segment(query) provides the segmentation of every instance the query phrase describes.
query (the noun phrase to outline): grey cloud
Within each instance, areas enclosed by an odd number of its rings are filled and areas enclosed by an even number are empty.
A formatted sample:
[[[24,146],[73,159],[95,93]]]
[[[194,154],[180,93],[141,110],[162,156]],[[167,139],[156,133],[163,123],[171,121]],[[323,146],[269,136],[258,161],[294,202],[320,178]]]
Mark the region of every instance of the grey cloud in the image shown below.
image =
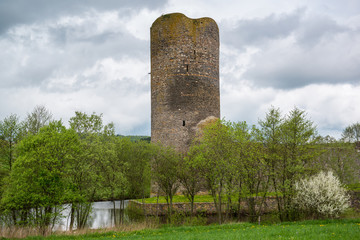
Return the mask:
[[[360,70],[358,67],[360,63],[360,57],[354,58],[349,57],[345,54],[349,51],[349,48],[344,46],[337,46],[341,49],[336,49],[324,55],[319,55],[315,52],[309,52],[302,54],[299,57],[297,54],[286,56],[284,61],[283,61],[277,66],[273,66],[273,68],[265,68],[265,64],[277,58],[281,58],[281,55],[269,54],[260,55],[253,61],[257,63],[244,74],[244,78],[251,79],[253,83],[259,86],[272,87],[282,89],[300,88],[310,84],[319,84],[323,83],[332,84],[343,84],[347,83],[357,85],[360,83]]]
[[[265,41],[285,37],[292,33],[299,25],[302,16],[304,12],[304,9],[300,9],[289,14],[277,15],[273,14],[264,18],[260,19],[247,19],[238,21],[235,29],[229,29],[225,30],[222,34],[224,43],[229,44],[237,48],[241,48],[245,45],[257,45]]]
[[[85,37],[78,36],[74,37],[74,33],[79,30],[75,29],[62,27],[58,28],[53,27],[42,29],[40,35],[47,35],[49,40],[45,45],[33,41],[27,36],[21,39],[22,43],[13,42],[14,39],[5,41],[9,44],[3,47],[14,46],[12,49],[17,49],[16,45],[20,45],[22,50],[14,50],[8,54],[0,57],[0,69],[2,69],[2,75],[7,77],[0,82],[1,87],[18,87],[41,86],[43,91],[54,91],[54,89],[46,87],[49,80],[58,72],[65,73],[70,76],[80,74],[85,69],[94,65],[97,60],[107,58],[120,59],[126,56],[141,59],[148,59],[148,45],[147,41],[138,39],[126,32],[115,32],[109,31]],[[67,92],[76,91],[82,86],[74,84],[73,88],[59,88],[55,91],[60,91]],[[19,62],[23,55],[28,57],[25,66],[19,66]],[[5,66],[16,66],[16,72]]]
[[[142,53],[147,50],[148,46],[147,42],[136,38],[128,32],[121,32],[109,31],[96,34],[89,36],[78,34],[79,31],[76,29],[58,28],[60,29],[52,29],[50,33],[52,43],[57,47],[77,52],[91,56],[92,54],[96,58],[106,56],[108,55],[115,56],[127,54],[138,55],[140,51]]]
[[[298,43],[305,47],[312,47],[321,42],[324,38],[328,38],[327,40],[332,40],[330,39],[334,35],[338,33],[349,31],[347,27],[342,26],[338,24],[334,20],[327,17],[314,17],[309,19],[305,20],[301,23],[301,27],[299,29],[296,33]]]
[[[257,49],[259,52],[250,57],[251,63],[242,75],[240,79],[245,79],[258,86],[286,89],[298,88],[311,84],[323,83],[336,84],[340,83],[359,84],[360,80],[360,48],[354,44],[360,36],[360,29],[355,30],[342,25],[329,17],[318,15],[305,14],[305,10],[298,10],[290,14],[281,16],[272,16],[261,19],[241,21],[236,29],[233,30],[231,38],[225,39],[224,43],[237,49],[243,54],[246,46],[251,46]],[[287,38],[290,34],[292,38]]]
[[[16,24],[23,24],[30,23],[58,17],[65,14],[74,14],[91,9],[95,9],[99,11],[109,10],[130,9],[134,10],[143,8],[156,9],[165,4],[167,0],[155,0],[150,1],[146,0],[108,0],[104,1],[94,0],[0,0],[0,34]]]

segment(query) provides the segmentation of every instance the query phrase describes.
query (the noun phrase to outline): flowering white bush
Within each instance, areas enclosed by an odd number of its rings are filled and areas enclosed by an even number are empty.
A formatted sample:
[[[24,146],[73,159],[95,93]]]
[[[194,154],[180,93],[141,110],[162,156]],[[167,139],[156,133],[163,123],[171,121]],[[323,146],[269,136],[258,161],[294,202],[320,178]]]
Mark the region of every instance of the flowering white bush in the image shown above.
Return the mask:
[[[295,183],[296,194],[294,199],[294,203],[301,209],[309,212],[313,214],[318,214],[324,216],[328,216],[332,217],[337,216],[345,211],[349,206],[349,202],[350,198],[346,191],[342,186],[338,178],[330,171],[326,173],[321,172],[313,176],[308,179],[301,180]]]

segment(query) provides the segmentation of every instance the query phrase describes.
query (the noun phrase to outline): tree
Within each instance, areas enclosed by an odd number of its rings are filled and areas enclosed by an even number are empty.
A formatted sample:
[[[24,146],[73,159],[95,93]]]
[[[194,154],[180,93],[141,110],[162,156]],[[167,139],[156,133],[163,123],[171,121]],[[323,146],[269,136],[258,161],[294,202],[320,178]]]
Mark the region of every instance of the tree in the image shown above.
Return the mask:
[[[72,129],[77,132],[80,139],[80,152],[72,166],[71,173],[69,177],[73,187],[72,193],[77,197],[73,198],[70,215],[70,229],[72,229],[76,219],[76,224],[77,228],[84,228],[92,208],[92,202],[98,199],[110,199],[114,201],[118,198],[123,198],[127,187],[126,180],[124,172],[127,167],[123,160],[118,158],[117,145],[118,145],[113,123],[103,126],[102,114],[91,113],[91,115],[81,112],[75,112],[75,116],[71,118],[69,122]]]
[[[151,168],[150,163],[152,159],[153,153],[153,145],[146,141],[140,140],[134,142],[128,137],[116,137],[118,138],[115,151],[117,156],[117,162],[122,163],[125,168],[123,172],[126,180],[126,198],[140,199],[141,198],[144,204],[144,199],[150,196],[151,180]],[[145,203],[143,208],[145,217]]]
[[[24,122],[24,131],[27,133],[34,134],[38,133],[40,129],[44,126],[49,124],[52,119],[52,113],[48,110],[43,105],[39,105],[34,108],[32,112],[27,114],[27,116]]]
[[[246,122],[239,122],[237,123],[230,123],[232,135],[234,136],[233,142],[235,146],[234,157],[235,166],[237,170],[237,178],[239,195],[238,193],[238,213],[240,216],[240,205],[241,197],[246,200],[250,217],[250,221],[255,222],[256,220],[260,221],[260,217],[262,214],[263,206],[266,199],[270,178],[268,165],[265,159],[264,147],[259,136],[259,131],[255,126],[249,127]]]
[[[70,126],[78,135],[80,139],[80,150],[69,171],[69,180],[72,186],[71,191],[72,195],[70,217],[70,229],[71,231],[76,220],[76,227],[80,229],[85,227],[87,220],[92,208],[92,203],[95,199],[99,189],[101,189],[101,178],[102,176],[100,167],[101,165],[101,152],[102,144],[101,135],[104,128],[102,121],[102,115],[97,115],[94,113],[90,115],[80,112],[75,112],[75,116],[69,119]],[[105,129],[109,130],[109,126]]]
[[[232,205],[232,198],[237,195],[238,197],[238,213],[240,216],[240,207],[242,198],[246,200],[252,221],[256,221],[262,213],[262,207],[264,203],[269,183],[269,172],[267,164],[264,157],[264,148],[259,136],[259,130],[255,126],[249,127],[246,122],[232,122],[223,120],[219,120],[204,127],[203,132],[199,134],[200,137],[194,141],[190,149],[190,154],[191,158],[190,165],[195,171],[200,172],[201,176],[205,179],[209,192],[212,194],[217,211],[219,224],[224,220],[222,214],[223,211],[222,206],[226,201],[227,205],[226,212],[227,216],[231,213]],[[196,180],[188,176],[187,178],[195,183]],[[226,200],[222,199],[226,195]]]
[[[15,159],[15,156],[14,151],[16,143],[20,140],[21,136],[22,129],[22,125],[19,120],[19,117],[15,114],[11,114],[11,115],[7,117],[2,121],[0,123],[0,138],[1,150],[0,148],[1,153],[0,157],[1,161],[0,163],[0,167],[4,168],[9,171],[11,171],[13,163]]]
[[[193,216],[194,204],[195,197],[196,195],[201,189],[204,185],[204,180],[201,173],[199,168],[194,164],[194,159],[196,156],[196,152],[188,152],[188,154],[180,159],[178,168],[177,175],[181,184],[183,188],[183,194],[187,197],[190,202],[190,209],[191,217]]]
[[[262,137],[268,153],[266,157],[272,171],[271,175],[273,186],[276,196],[278,207],[280,220],[290,220],[294,217],[292,205],[292,201],[294,194],[294,185],[295,181],[307,174],[315,172],[310,167],[312,163],[320,153],[315,146],[318,139],[316,134],[316,128],[311,120],[306,118],[306,113],[296,107],[284,118],[282,118],[279,110],[271,108],[264,121],[258,122],[262,128]]]
[[[347,127],[343,130],[342,137],[345,142],[359,142],[360,140],[360,123],[358,122],[353,124],[352,124]]]
[[[126,145],[122,140],[115,136],[113,131],[105,131],[102,136],[101,141],[101,145],[99,149],[100,150],[99,154],[100,158],[99,164],[101,176],[100,178],[102,187],[100,191],[110,200],[113,202],[114,212],[114,224],[116,225],[120,224],[122,220],[120,214],[118,222],[115,209],[115,200],[119,199],[124,200],[129,188],[128,181],[126,177],[126,173],[128,170],[127,158],[128,156],[128,149]],[[122,208],[121,201],[120,203],[120,209]]]
[[[177,170],[181,155],[174,150],[170,147],[165,147],[161,145],[156,146],[151,165],[152,167],[153,179],[159,188],[164,194],[167,202],[168,208],[168,220],[171,221],[172,209],[172,205],[173,197],[178,189],[180,184],[179,183],[177,175]]]
[[[260,130],[260,136],[263,143],[265,147],[265,161],[266,161],[270,171],[269,176],[272,183],[273,189],[276,194],[277,204],[279,213],[282,212],[283,207],[282,205],[280,189],[278,175],[281,171],[279,166],[281,161],[284,146],[281,142],[282,132],[282,125],[284,124],[284,120],[281,114],[280,109],[271,107],[267,113],[264,120],[259,120]],[[279,214],[281,220],[282,218],[282,214]]]
[[[29,135],[22,140],[17,147],[18,157],[15,163],[5,190],[2,204],[7,210],[12,211],[14,225],[18,223],[28,225],[34,225],[40,228],[44,234],[48,230],[49,226],[53,225],[61,212],[62,206],[69,198],[68,193],[68,185],[66,179],[69,164],[73,161],[78,149],[79,140],[76,134],[73,130],[68,130],[62,125],[61,121],[53,121],[48,126],[42,127],[37,135]],[[18,222],[19,218],[22,221]]]
[[[94,133],[96,134],[100,133],[103,128],[102,114],[98,115],[95,112],[90,115],[87,114],[82,112],[76,111],[75,116],[70,119],[69,124],[70,122],[70,127],[76,131],[81,137]]]
[[[353,143],[333,140],[329,141],[323,142],[319,145],[323,153],[319,157],[318,168],[324,171],[333,171],[343,184],[356,184],[360,182],[360,161],[359,157],[360,155],[356,148],[354,147]]]
[[[223,222],[223,218],[222,209],[223,201],[222,197],[226,188],[227,179],[232,175],[232,169],[231,164],[233,147],[231,136],[226,125],[222,124],[221,120],[219,120],[204,127],[200,137],[194,141],[190,149],[190,153],[196,153],[196,157],[193,159],[194,163],[194,166],[200,170],[206,182],[207,187],[213,198],[214,203],[217,212],[219,225]]]
[[[128,198],[147,198],[150,194],[151,176],[151,168],[150,163],[155,150],[153,149],[153,145],[144,140],[133,142],[128,138],[122,138],[118,146],[117,150],[119,155],[122,155],[124,160],[128,166],[127,171],[125,172],[129,187],[128,190]]]
[[[89,136],[85,139],[80,137],[79,151],[69,168],[68,175],[68,179],[70,187],[70,194],[71,197],[68,202],[71,203],[70,220],[70,230],[72,230],[75,223],[77,228],[81,229],[85,227],[92,208],[92,203],[95,199],[97,191],[100,187],[100,172],[98,169],[98,147],[102,145],[97,136]]]

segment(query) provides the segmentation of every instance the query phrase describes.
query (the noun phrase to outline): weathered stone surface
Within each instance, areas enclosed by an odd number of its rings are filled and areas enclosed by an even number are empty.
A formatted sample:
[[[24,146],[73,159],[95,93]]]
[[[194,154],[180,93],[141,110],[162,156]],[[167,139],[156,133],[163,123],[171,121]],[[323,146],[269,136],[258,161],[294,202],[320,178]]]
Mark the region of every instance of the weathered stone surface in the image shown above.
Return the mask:
[[[161,16],[153,23],[151,30],[151,142],[160,142],[165,145],[172,146],[179,151],[184,152],[188,150],[190,144],[196,133],[196,127],[199,122],[211,116],[219,118],[220,114],[219,71],[219,34],[218,27],[215,21],[209,18],[191,19],[180,13],[174,13]]]

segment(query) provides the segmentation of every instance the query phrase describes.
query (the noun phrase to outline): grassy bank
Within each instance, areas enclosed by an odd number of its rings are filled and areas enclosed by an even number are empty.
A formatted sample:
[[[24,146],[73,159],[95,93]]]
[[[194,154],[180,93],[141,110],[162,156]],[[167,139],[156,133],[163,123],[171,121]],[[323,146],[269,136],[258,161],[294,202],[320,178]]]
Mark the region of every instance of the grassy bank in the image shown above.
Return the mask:
[[[213,202],[213,199],[211,195],[196,195],[194,199],[195,202]],[[146,203],[157,203],[158,200],[158,203],[166,203],[166,200],[164,196],[159,196],[159,198],[157,201],[157,197],[145,198],[144,201]],[[173,203],[177,203],[190,202],[188,198],[186,196],[182,195],[175,195],[173,198]],[[137,199],[137,201],[141,202],[144,200],[142,199]]]
[[[238,223],[219,225],[183,227],[174,227],[164,226],[157,229],[145,229],[137,231],[125,232],[112,231],[110,232],[101,232],[79,235],[54,235],[46,237],[28,237],[27,239],[59,240],[63,239],[68,240],[73,240],[82,239],[86,240],[97,239],[97,240],[104,239],[179,239],[183,240],[190,239],[275,239],[358,239],[360,235],[360,219],[347,219],[343,220],[331,220],[309,221],[295,222],[267,225],[259,225],[247,223]]]
[[[196,195],[194,199],[194,202],[213,202],[213,198],[211,195],[207,194],[204,194],[200,195]],[[190,202],[189,199],[185,196],[180,194],[178,195],[173,196],[173,203],[179,203]],[[145,203],[157,203],[157,196],[143,199],[136,199],[137,201],[141,202],[144,200]],[[159,196],[158,203],[166,203],[166,200],[164,196]],[[276,195],[276,193],[275,192],[274,192],[267,193],[266,197],[275,197]],[[238,198],[234,196],[233,196],[230,198],[233,200],[231,201],[236,203],[238,200]],[[224,195],[222,197],[224,200],[228,197]],[[282,194],[278,193],[279,196],[282,196]]]

